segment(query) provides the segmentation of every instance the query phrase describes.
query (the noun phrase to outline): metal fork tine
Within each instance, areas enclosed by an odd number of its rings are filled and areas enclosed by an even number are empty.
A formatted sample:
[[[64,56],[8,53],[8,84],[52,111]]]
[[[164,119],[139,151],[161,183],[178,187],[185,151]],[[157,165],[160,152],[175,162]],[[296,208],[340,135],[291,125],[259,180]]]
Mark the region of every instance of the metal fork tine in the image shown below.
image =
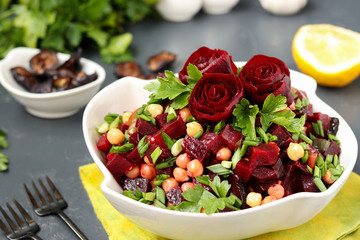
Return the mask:
[[[6,203],[6,205],[9,210],[13,216],[16,222],[17,222],[19,226],[24,227],[27,225],[24,222],[14,210],[9,203]]]
[[[63,200],[63,197],[62,196],[54,184],[48,176],[46,176],[47,181],[52,190],[54,194],[56,199],[59,200]]]
[[[13,199],[14,202],[21,214],[24,218],[28,224],[33,223],[34,221],[22,206],[16,199]]]
[[[11,231],[10,230],[0,218],[0,227],[5,234],[7,235],[11,234]]]
[[[52,196],[50,194],[41,180],[40,178],[39,181],[39,182],[47,198],[51,203],[55,201],[54,200]]]
[[[13,231],[15,231],[19,229],[17,225],[16,227],[16,225],[7,214],[0,205],[0,210],[2,213],[5,219],[8,223]]]
[[[37,195],[40,200],[42,205],[44,206],[48,204],[46,202],[45,200],[38,189],[33,181],[32,180],[32,185],[35,190]]]
[[[39,206],[36,201],[32,194],[31,193],[25,183],[24,186],[24,187],[28,197],[34,209],[35,209],[39,208]]]

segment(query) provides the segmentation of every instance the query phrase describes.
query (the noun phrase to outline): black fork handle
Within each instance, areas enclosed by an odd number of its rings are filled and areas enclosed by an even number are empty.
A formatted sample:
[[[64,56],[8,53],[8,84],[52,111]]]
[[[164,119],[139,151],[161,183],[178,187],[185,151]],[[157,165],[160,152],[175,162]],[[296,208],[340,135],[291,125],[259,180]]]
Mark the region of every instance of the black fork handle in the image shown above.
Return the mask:
[[[72,221],[63,211],[59,211],[58,213],[57,211],[57,215],[70,227],[79,238],[79,239],[84,240],[88,240],[88,239],[81,231]]]

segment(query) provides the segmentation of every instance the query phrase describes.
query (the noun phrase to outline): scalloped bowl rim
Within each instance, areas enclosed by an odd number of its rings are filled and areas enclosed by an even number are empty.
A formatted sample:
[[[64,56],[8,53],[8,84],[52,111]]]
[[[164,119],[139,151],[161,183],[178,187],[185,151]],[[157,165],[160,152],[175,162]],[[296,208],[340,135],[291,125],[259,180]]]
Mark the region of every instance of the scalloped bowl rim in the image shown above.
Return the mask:
[[[67,97],[71,95],[75,95],[80,92],[82,92],[97,86],[104,82],[105,78],[105,72],[104,68],[97,63],[91,60],[81,57],[80,62],[88,68],[90,65],[92,69],[97,72],[98,78],[91,82],[81,86],[71,89],[57,92],[45,93],[33,93],[26,90],[16,83],[13,77],[7,78],[4,71],[9,71],[9,67],[22,66],[24,65],[18,65],[15,58],[18,57],[18,54],[35,55],[41,50],[36,48],[18,47],[11,50],[4,59],[0,61],[0,83],[10,92],[20,97],[34,100],[53,99]],[[60,62],[63,62],[69,58],[71,54],[62,53],[58,52],[57,55]],[[16,85],[16,87],[13,86]]]
[[[129,84],[135,87],[140,87],[145,85],[150,82],[132,77],[126,77],[118,80],[107,86],[96,94],[90,101],[85,109],[83,117],[83,133],[87,147],[94,161],[104,176],[104,180],[101,184],[101,189],[108,200],[114,205],[117,203],[108,198],[117,199],[125,205],[130,205],[142,211],[149,211],[153,213],[176,217],[190,217],[199,220],[220,220],[226,218],[238,218],[263,211],[289,202],[308,199],[323,199],[326,203],[315,213],[310,218],[303,222],[304,223],[309,220],[322,210],[332,199],[338,192],[346,181],[353,169],[357,158],[358,147],[356,137],[344,119],[334,110],[317,97],[316,92],[316,84],[315,80],[308,76],[294,70],[290,70],[293,87],[305,90],[308,95],[310,102],[314,104],[314,110],[321,106],[328,113],[333,117],[339,117],[340,123],[338,135],[342,130],[346,135],[346,139],[341,139],[343,148],[340,157],[340,163],[344,162],[342,157],[345,150],[350,148],[352,152],[347,158],[345,170],[342,175],[330,188],[323,192],[303,192],[294,194],[274,202],[256,207],[238,211],[229,212],[207,215],[203,214],[174,211],[153,207],[131,199],[114,190],[121,190],[121,186],[115,187],[118,185],[97,154],[97,150],[93,143],[89,134],[92,128],[94,132],[94,126],[88,126],[88,121],[89,115],[94,107],[100,99],[114,88],[120,88],[124,85]],[[242,66],[247,62],[234,62],[238,66]],[[274,230],[280,230],[290,228],[288,225],[287,227],[279,227]],[[259,231],[259,234],[269,232],[269,230]],[[343,146],[343,142],[347,142],[351,146]],[[255,236],[253,235],[247,235],[246,237]]]

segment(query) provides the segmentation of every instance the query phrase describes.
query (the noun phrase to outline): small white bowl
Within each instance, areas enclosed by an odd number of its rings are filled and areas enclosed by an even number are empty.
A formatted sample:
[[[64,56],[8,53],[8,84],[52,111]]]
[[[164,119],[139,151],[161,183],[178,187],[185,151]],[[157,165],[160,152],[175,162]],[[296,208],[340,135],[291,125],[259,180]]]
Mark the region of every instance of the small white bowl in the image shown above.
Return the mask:
[[[165,20],[175,22],[183,22],[190,21],[200,10],[202,6],[202,0],[160,0],[156,5],[156,9],[161,15]]]
[[[264,9],[272,14],[277,15],[284,15],[282,16],[288,15],[292,15],[297,13],[305,7],[307,3],[307,0],[259,0],[259,1],[261,5]]]
[[[31,114],[38,117],[51,119],[67,117],[76,113],[87,104],[90,99],[97,93],[105,79],[105,69],[98,64],[82,57],[80,61],[84,70],[87,74],[91,74],[95,72],[98,74],[98,78],[90,83],[71,89],[57,92],[47,93],[33,93],[26,90],[15,81],[10,71],[11,67],[21,66],[30,69],[29,62],[32,57],[40,51],[39,49],[19,47],[10,51],[7,55],[0,63],[0,82],[5,89],[20,103],[24,106],[27,111]],[[63,63],[70,58],[70,54],[58,53],[59,63]]]
[[[173,211],[150,206],[131,199],[121,194],[122,190],[103,163],[104,157],[102,153],[97,150],[96,143],[99,137],[95,129],[100,124],[107,113],[117,113],[121,114],[125,111],[132,111],[140,106],[148,100],[149,93],[143,87],[150,82],[131,77],[127,77],[114,82],[103,89],[91,100],[85,109],[83,117],[83,133],[87,147],[94,161],[103,174],[105,178],[101,185],[102,192],[113,206],[128,219],[142,228],[164,237],[172,239],[222,240],[247,238],[265,233],[292,228],[303,224],[311,219],[327,206],[339,191],[348,178],[354,167],[357,157],[358,145],[354,134],[343,118],[334,110],[318,98],[315,93],[316,83],[312,78],[296,71],[291,71],[292,86],[307,92],[310,101],[314,107],[314,111],[320,111],[340,120],[339,130],[337,136],[341,142],[342,150],[340,161],[345,169],[342,175],[330,188],[323,192],[305,192],[297,193],[271,203],[248,209],[238,211],[208,215],[199,213],[192,213]],[[237,66],[243,66],[245,62],[237,63]]]
[[[203,0],[203,10],[208,14],[216,15],[225,14],[229,12],[239,1],[240,0]]]

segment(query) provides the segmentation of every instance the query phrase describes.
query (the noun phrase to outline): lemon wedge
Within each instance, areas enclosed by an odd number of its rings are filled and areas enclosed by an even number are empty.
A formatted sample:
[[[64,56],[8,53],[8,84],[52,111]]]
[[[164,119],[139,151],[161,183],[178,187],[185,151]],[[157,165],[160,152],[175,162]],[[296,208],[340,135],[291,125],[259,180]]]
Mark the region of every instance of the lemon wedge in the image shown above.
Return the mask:
[[[292,51],[293,57],[300,71],[314,78],[318,83],[320,85],[332,87],[342,87],[349,84],[357,78],[360,74],[360,34],[351,30],[328,24],[314,24],[312,25],[305,25],[299,28],[294,37],[292,45]]]

